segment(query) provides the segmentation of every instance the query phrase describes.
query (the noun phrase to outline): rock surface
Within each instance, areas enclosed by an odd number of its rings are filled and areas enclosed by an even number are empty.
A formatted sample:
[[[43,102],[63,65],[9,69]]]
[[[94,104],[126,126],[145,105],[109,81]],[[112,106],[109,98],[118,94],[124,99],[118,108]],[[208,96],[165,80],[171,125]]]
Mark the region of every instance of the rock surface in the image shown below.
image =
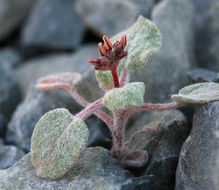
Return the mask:
[[[213,103],[205,104],[198,109],[195,114],[194,117],[192,130],[189,136],[183,145],[180,155],[180,157],[177,169],[176,180],[176,186],[175,190],[202,190],[206,189],[217,190],[219,185],[219,148],[219,102],[215,102]]]
[[[0,170],[0,189],[8,190],[11,189],[43,189],[79,189],[83,190],[87,189],[94,190],[103,190],[101,189],[110,190],[121,189],[121,184],[127,181],[131,176],[129,172],[122,169],[116,160],[115,160],[109,156],[109,152],[105,149],[96,147],[97,148],[89,148],[82,152],[82,153],[72,170],[69,171],[67,175],[63,178],[59,180],[53,181],[49,181],[37,178],[35,169],[31,162],[31,158],[30,153],[26,156],[14,166],[6,170]]]
[[[218,54],[219,48],[219,26],[218,22],[219,12],[219,4],[218,0],[207,0],[202,2],[198,0],[193,0],[194,5],[195,9],[195,36],[194,34],[195,40],[195,50],[197,62],[201,67],[204,67],[212,70],[219,71],[219,58]]]
[[[3,64],[1,65],[0,66],[0,79],[1,83],[0,88],[0,114],[5,118],[6,122],[8,121],[10,117],[16,106],[20,100],[21,96],[20,94],[20,90],[12,72],[12,71],[9,67],[4,64]]]
[[[81,47],[80,50],[76,51],[75,53],[55,54],[50,55],[34,59],[26,62],[16,70],[15,76],[21,87],[23,94],[24,95],[25,95],[31,83],[34,82],[34,83],[41,77],[47,76],[47,75],[60,72],[76,72],[83,73],[88,71],[92,66],[88,63],[88,59],[95,58],[98,54],[98,49],[96,44],[89,44]]]
[[[139,0],[135,1],[127,0],[79,0],[76,5],[75,10],[83,19],[87,25],[91,29],[101,36],[105,34],[111,36],[129,27],[136,21],[137,17],[141,14],[147,17],[149,17],[151,9],[154,4],[154,0]]]
[[[4,145],[2,139],[0,139],[0,169],[5,169],[11,166],[15,163],[22,157],[24,156],[24,152],[18,148],[14,146],[12,146]]]
[[[3,131],[4,133],[6,123],[5,118],[1,113],[0,115],[0,136],[3,136]]]
[[[215,0],[214,0],[210,7],[211,13],[210,11],[211,17],[211,30],[210,34],[212,38],[211,41],[209,49],[209,52],[212,59],[212,64],[208,65],[208,68],[219,72],[219,53],[218,55],[219,49],[219,24],[218,20],[219,16],[219,1]]]
[[[35,4],[30,16],[28,19],[26,24],[23,29],[22,34],[22,42],[23,46],[28,47],[33,47],[55,49],[72,49],[77,47],[82,40],[85,29],[85,27],[79,16],[73,11],[73,7],[76,0],[69,0],[65,1],[59,0],[52,0],[52,4],[50,0],[39,0]]]
[[[16,49],[10,48],[2,48],[4,49],[0,49],[0,65],[2,65],[3,64],[8,66],[12,68],[16,67],[21,61],[21,57],[17,51]]]
[[[112,145],[112,140],[111,142],[112,136],[111,138],[111,133],[106,124],[97,118],[97,117],[93,115],[90,117],[85,121],[89,131],[89,135],[87,143],[87,147],[101,146],[105,148],[110,149]]]
[[[0,32],[0,41],[5,39],[14,29],[16,29],[23,20],[26,17],[30,10],[34,1],[32,0],[1,0],[0,3],[0,27],[1,25]]]
[[[47,92],[42,92],[34,89],[33,85],[29,90],[28,94],[24,101],[18,106],[11,120],[8,125],[6,135],[6,142],[9,143],[14,144],[20,148],[27,152],[30,150],[30,142],[32,133],[36,123],[44,113],[56,108],[66,108],[70,110],[70,111],[74,113],[79,111],[80,107],[76,105],[75,101],[63,92],[59,91]]]
[[[180,152],[182,144],[187,137],[189,133],[190,129],[184,116],[180,111],[174,110],[169,111],[152,112],[136,114],[129,119],[128,124],[126,130],[126,140],[130,139],[133,134],[137,131],[141,130],[144,126],[151,122],[155,121],[159,121],[160,125],[157,132],[149,131],[145,133],[137,135],[133,143],[128,146],[129,150],[139,149],[143,149],[148,151],[149,157],[149,161],[147,164],[147,169],[143,172],[143,176],[154,176],[154,178],[151,178],[148,183],[149,185],[154,183],[157,185],[157,189],[162,190],[170,189],[174,189],[175,180],[174,180],[178,159]],[[138,171],[136,172],[141,173],[142,171]]]

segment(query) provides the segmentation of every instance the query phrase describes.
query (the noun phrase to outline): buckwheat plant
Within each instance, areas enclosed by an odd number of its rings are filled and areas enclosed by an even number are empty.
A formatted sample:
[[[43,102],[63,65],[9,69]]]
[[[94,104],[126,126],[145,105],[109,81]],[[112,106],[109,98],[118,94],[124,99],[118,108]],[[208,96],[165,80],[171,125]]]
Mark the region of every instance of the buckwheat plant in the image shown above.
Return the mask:
[[[39,79],[36,88],[42,90],[62,89],[72,96],[84,109],[75,115],[72,115],[67,109],[57,109],[47,112],[37,123],[33,133],[31,147],[32,161],[37,170],[37,175],[42,178],[51,179],[55,179],[62,176],[73,167],[81,151],[85,148],[88,137],[88,130],[84,121],[92,114],[94,114],[103,121],[105,122],[112,134],[112,141],[111,156],[115,158],[126,168],[138,168],[144,166],[148,159],[148,153],[144,150],[131,150],[127,149],[127,145],[133,142],[137,134],[148,132],[155,132],[159,130],[159,122],[154,121],[145,126],[141,131],[137,131],[128,141],[125,141],[125,126],[129,117],[133,114],[140,111],[161,110],[174,109],[187,103],[204,103],[219,100],[219,84],[215,83],[199,83],[188,86],[179,91],[179,94],[172,96],[173,102],[164,104],[160,104],[144,103],[144,99],[145,87],[143,82],[133,82],[129,83],[129,78],[130,74],[144,66],[149,55],[158,50],[161,44],[161,40],[160,33],[156,26],[148,20],[140,16],[134,25],[110,39],[106,36],[103,36],[103,43],[98,44],[100,56],[99,58],[89,60],[88,62],[93,65],[96,72],[96,77],[100,87],[106,93],[103,97],[92,103],[88,102],[76,92],[77,83],[81,80],[81,75],[77,73],[65,73],[55,74]],[[112,114],[104,112],[101,108],[105,106]]]

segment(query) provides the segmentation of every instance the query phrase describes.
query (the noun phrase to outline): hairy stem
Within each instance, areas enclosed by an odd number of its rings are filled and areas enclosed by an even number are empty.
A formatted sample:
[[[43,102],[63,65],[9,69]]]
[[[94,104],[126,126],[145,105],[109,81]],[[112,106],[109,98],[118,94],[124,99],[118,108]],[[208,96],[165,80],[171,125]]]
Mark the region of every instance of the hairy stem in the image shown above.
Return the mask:
[[[127,117],[132,114],[139,111],[158,111],[171,109],[175,109],[184,105],[186,104],[184,103],[171,102],[171,103],[162,104],[158,104],[146,103],[139,107],[135,106],[135,107],[128,108],[126,111],[125,117]]]
[[[93,113],[95,112],[95,110],[99,109],[103,106],[102,101],[102,99],[100,99],[96,101],[91,104],[90,104],[84,109],[75,116],[76,117],[81,119],[84,120],[88,117]]]
[[[113,146],[111,150],[111,155],[116,158],[119,159],[124,154],[123,151],[123,146],[125,130],[124,125],[125,127],[125,121],[123,116],[124,112],[125,111],[115,111],[117,112],[113,112],[113,116],[114,124],[112,130],[113,142]]]
[[[119,82],[118,78],[117,71],[118,70],[114,69],[112,71],[111,69],[112,78],[113,76],[114,86],[115,88],[119,88]]]
[[[109,127],[112,127],[113,123],[113,121],[111,117],[107,114],[100,110],[96,110],[93,114],[94,114],[99,118],[105,122]],[[90,105],[90,103],[89,103],[76,92],[71,90],[66,91],[75,99],[75,101],[84,107],[86,107]]]

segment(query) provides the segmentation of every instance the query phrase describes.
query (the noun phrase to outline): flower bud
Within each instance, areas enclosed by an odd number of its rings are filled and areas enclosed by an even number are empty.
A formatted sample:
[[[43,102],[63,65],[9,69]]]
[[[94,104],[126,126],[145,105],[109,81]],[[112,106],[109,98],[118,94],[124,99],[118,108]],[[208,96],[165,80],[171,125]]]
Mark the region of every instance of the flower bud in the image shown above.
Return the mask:
[[[106,49],[101,42],[97,44],[99,45],[98,46],[101,57],[102,56],[106,55]]]
[[[112,44],[109,40],[107,36],[103,36],[104,46],[105,46],[107,50],[111,50],[113,46],[112,45]]]

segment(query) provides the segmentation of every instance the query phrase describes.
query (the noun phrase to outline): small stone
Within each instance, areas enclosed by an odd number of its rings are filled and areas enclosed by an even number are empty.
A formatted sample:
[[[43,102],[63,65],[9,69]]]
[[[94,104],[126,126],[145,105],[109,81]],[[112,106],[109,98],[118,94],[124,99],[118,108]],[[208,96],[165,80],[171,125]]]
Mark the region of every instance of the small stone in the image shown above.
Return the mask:
[[[16,49],[10,48],[2,48],[4,49],[0,49],[0,65],[3,64],[8,66],[12,68],[16,67],[21,61],[21,57],[17,51]]]
[[[38,0],[35,4],[31,13],[23,29],[22,34],[22,38],[21,43],[26,47],[48,48],[53,49],[73,49],[77,47],[81,43],[85,29],[85,27],[79,16],[73,11],[73,7],[76,0],[61,1],[63,0],[53,0],[53,3],[49,0]]]
[[[194,69],[187,72],[187,75],[189,79],[192,83],[207,82],[216,82],[217,78],[217,73],[213,71],[211,71],[207,69],[201,68],[197,68],[199,69]]]
[[[10,145],[6,145],[8,146],[1,144],[2,139],[0,139],[0,169],[5,169],[11,166],[15,163],[21,158],[25,155],[23,151],[16,147],[11,145],[9,146]]]
[[[197,109],[193,118],[193,124],[191,132],[189,136],[183,145],[180,155],[176,176],[176,185],[175,190],[188,190],[206,189],[217,190],[219,186],[219,161],[219,124],[219,102],[214,102],[203,105]]]
[[[0,41],[3,40],[9,36],[19,25],[25,18],[28,14],[31,8],[34,1],[35,0],[1,0],[0,3],[0,27],[1,25],[0,32]]]
[[[14,74],[10,67],[6,66],[6,64],[0,64],[0,79],[1,83],[0,88],[0,114],[4,117],[6,122],[8,121],[11,116],[12,113],[16,107],[19,102],[21,98],[20,90],[18,84],[15,79],[14,76]]]
[[[202,2],[198,0],[193,0],[193,2],[196,14],[195,15],[195,36],[194,34],[195,40],[195,50],[197,62],[199,66],[215,71],[219,72],[219,57],[218,53],[219,49],[219,32],[218,34],[219,28],[218,20],[219,14],[219,4],[218,0],[206,0]]]
[[[219,73],[218,73],[216,78],[216,82],[218,82],[219,84]]]
[[[135,1],[129,0],[81,0],[76,3],[75,10],[83,19],[87,25],[91,29],[101,36],[106,35],[111,36],[131,26],[136,20],[138,16],[142,14],[144,16],[149,17],[151,8],[154,4],[154,0],[139,0]]]
[[[0,137],[3,136],[3,133],[5,129],[6,123],[6,121],[3,115],[1,113],[0,116]]]

